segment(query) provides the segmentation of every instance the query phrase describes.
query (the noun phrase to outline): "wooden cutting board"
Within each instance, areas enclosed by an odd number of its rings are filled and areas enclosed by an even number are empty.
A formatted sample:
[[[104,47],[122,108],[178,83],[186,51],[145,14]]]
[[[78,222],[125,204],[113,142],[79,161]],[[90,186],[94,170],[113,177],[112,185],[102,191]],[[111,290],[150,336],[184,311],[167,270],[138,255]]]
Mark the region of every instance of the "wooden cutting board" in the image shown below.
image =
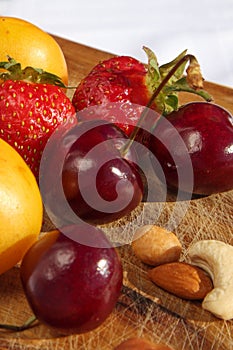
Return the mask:
[[[109,318],[96,330],[87,334],[62,337],[38,323],[32,328],[26,331],[19,333],[0,330],[0,349],[11,349],[76,350],[112,350],[118,344],[125,339],[132,336],[141,336],[156,342],[162,342],[170,346],[175,350],[228,350],[233,349],[233,321],[222,321],[202,309],[200,302],[191,302],[180,299],[162,290],[147,279],[147,266],[138,261],[133,254],[129,245],[125,245],[119,249],[124,267],[124,286],[118,303]],[[124,226],[124,234],[131,235],[135,228],[147,223],[154,223],[164,226],[168,226],[169,222],[174,224],[174,229],[183,246],[182,261],[186,258],[187,249],[192,242],[202,239],[216,239],[233,244],[233,190],[225,193],[210,196],[204,198],[194,199],[189,202],[183,201],[177,203],[169,202],[158,208],[162,204],[150,203],[143,204],[128,217],[120,222],[105,228],[107,233],[110,228],[121,234]],[[19,280],[19,268],[15,268],[0,276],[0,323],[22,324],[31,314]],[[64,52],[68,65],[71,86],[76,86],[82,77],[86,75],[95,64],[104,59],[111,57],[111,54],[78,44],[61,38],[55,37]],[[233,89],[212,83],[206,82],[205,86],[214,98],[215,102],[223,106],[233,113]],[[181,101],[186,102],[191,98],[183,93]],[[47,222],[43,229],[48,229]],[[156,215],[160,209],[160,216]],[[71,96],[73,91],[68,92]]]

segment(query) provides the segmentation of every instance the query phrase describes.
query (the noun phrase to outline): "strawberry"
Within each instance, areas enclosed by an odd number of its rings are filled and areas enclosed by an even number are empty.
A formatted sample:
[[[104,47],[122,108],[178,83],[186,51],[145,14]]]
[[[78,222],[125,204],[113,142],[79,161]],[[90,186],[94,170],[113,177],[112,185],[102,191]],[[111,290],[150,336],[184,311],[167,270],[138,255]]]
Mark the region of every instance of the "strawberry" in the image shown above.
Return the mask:
[[[141,112],[141,105],[146,105],[149,99],[150,95],[144,82],[145,80],[147,71],[145,67],[142,63],[131,57],[125,56],[118,57],[114,57],[95,66],[88,76],[81,81],[74,94],[72,102],[77,112],[87,107],[97,105],[102,107],[97,109],[89,108],[89,114],[86,110],[84,116],[82,113],[82,118],[89,119],[100,117],[117,124],[122,127],[125,132],[129,134],[137,119],[137,117]],[[132,109],[131,103],[134,103],[136,108]],[[128,117],[129,123],[125,122]],[[120,102],[120,108],[117,102]]]
[[[197,91],[196,86],[191,86],[183,75],[186,62],[179,67],[152,103],[150,100],[154,92],[160,85],[164,78],[181,59],[185,57],[186,51],[182,52],[179,56],[169,63],[159,67],[155,54],[149,48],[143,47],[148,57],[148,64],[146,65],[131,57],[127,56],[115,56],[96,65],[86,77],[79,84],[74,93],[72,101],[76,111],[84,111],[78,114],[79,120],[85,120],[99,118],[115,123],[124,130],[126,134],[130,135],[138,121],[144,107],[147,106],[165,115],[173,110],[178,108],[178,102],[177,91],[187,91],[197,93],[206,99],[205,92],[201,89]],[[98,108],[86,108],[92,106],[98,106]]]
[[[29,166],[37,179],[38,178],[40,161],[45,146],[48,139],[57,127],[68,120],[76,121],[73,117],[75,112],[71,102],[62,89],[63,85],[58,77],[48,73],[28,67],[22,70],[20,64],[9,58],[9,62],[4,62],[0,63],[0,67],[4,68],[4,72],[0,76],[0,137],[6,141],[15,148]]]

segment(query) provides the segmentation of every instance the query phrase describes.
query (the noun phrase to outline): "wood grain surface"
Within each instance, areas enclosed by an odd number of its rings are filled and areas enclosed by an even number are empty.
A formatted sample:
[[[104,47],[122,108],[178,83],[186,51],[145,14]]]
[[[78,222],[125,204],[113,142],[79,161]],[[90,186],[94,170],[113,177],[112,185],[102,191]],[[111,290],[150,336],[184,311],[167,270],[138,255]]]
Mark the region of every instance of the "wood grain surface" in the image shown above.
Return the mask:
[[[38,323],[32,329],[19,333],[0,330],[0,349],[71,350],[111,350],[122,341],[133,336],[143,337],[156,342],[162,342],[177,350],[233,350],[233,321],[222,321],[201,308],[201,302],[185,301],[170,294],[157,287],[148,279],[147,274],[148,267],[136,259],[129,244],[117,248],[121,256],[124,268],[124,286],[118,302],[113,312],[99,328],[86,334],[63,337]],[[143,203],[127,217],[114,224],[102,227],[108,235],[114,233],[118,238],[123,234],[130,239],[135,229],[146,223],[153,223],[166,227],[173,228],[183,246],[181,260],[186,260],[187,251],[190,244],[201,239],[216,239],[233,244],[233,191],[219,194],[187,201],[160,203]],[[8,323],[21,324],[32,314],[23,292],[19,277],[19,269],[16,267],[0,276],[0,323]],[[70,81],[68,85],[77,86],[81,78],[85,76],[95,64],[104,59],[111,57],[111,54],[55,37],[63,50],[68,64]],[[227,87],[221,86],[206,81],[205,86],[212,95],[215,101],[233,113],[233,90]],[[181,97],[183,102],[188,102],[191,98],[184,94]],[[43,231],[53,227],[46,220]],[[72,89],[67,93],[72,94]]]

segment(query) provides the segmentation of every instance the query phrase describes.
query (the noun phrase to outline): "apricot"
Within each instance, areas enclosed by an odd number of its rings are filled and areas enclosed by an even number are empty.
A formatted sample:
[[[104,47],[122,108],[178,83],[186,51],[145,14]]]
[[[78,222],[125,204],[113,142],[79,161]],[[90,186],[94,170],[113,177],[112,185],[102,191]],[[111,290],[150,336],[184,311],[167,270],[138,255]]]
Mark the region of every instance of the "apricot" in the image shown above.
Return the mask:
[[[43,210],[41,195],[35,178],[31,171],[20,155],[6,142],[0,139],[0,275],[11,268],[22,259],[25,253],[29,248],[37,239],[41,229],[42,224]]]

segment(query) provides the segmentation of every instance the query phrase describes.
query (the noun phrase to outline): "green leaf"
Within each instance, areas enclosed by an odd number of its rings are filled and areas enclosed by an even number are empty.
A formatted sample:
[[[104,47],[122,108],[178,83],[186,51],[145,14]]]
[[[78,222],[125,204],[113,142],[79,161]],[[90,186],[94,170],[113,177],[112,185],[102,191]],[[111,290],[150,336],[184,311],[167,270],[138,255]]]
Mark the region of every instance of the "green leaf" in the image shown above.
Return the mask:
[[[185,50],[174,59],[170,62],[160,66],[159,70],[162,77],[166,76],[171,69],[186,55],[187,51],[188,50]],[[185,61],[176,71],[173,76],[172,80],[175,80],[181,78],[184,73],[184,70],[187,63]]]
[[[147,55],[148,59],[148,71],[150,75],[150,77],[153,81],[154,83],[160,81],[160,72],[158,63],[157,58],[153,51],[150,49],[144,46],[143,48]]]
[[[175,83],[171,85],[166,87],[166,93],[173,92],[185,92],[192,93],[198,95],[207,101],[212,101],[213,99],[211,95],[206,91],[202,89],[195,89],[191,88],[189,84],[187,82],[186,77],[183,77],[175,82]]]
[[[11,79],[12,80],[20,80],[27,81],[35,83],[43,83],[55,85],[63,88],[67,88],[66,87],[62,81],[61,78],[54,74],[45,71],[39,68],[35,68],[29,66],[23,69],[21,68],[21,64],[17,62],[12,58],[8,56],[8,61],[6,62],[0,62],[0,68],[4,69],[5,71],[1,73],[0,74],[0,80],[4,80],[3,81]]]
[[[177,110],[178,109],[178,105],[179,101],[178,100],[178,96],[175,94],[171,94],[173,95],[167,95],[165,98],[165,106],[164,115],[166,115],[174,110]]]
[[[65,86],[60,78],[56,75],[42,70],[42,69],[30,67],[27,67],[22,70],[22,80],[33,81],[31,82],[37,83],[44,84],[42,83],[49,84],[50,84],[58,86],[65,88]]]
[[[179,104],[177,93],[182,91],[198,95],[207,101],[211,101],[212,99],[208,92],[203,89],[203,79],[199,68],[200,68],[199,64],[194,55],[187,54],[187,50],[185,50],[179,54],[176,58],[169,62],[160,66],[158,64],[157,58],[153,51],[146,47],[143,48],[148,57],[147,73],[145,82],[151,97],[148,103],[149,108],[154,105],[157,111],[166,115],[180,107]],[[190,63],[185,72],[185,69],[188,62]]]
[[[5,61],[1,62],[0,63],[0,68],[5,69],[5,66],[9,63]]]

